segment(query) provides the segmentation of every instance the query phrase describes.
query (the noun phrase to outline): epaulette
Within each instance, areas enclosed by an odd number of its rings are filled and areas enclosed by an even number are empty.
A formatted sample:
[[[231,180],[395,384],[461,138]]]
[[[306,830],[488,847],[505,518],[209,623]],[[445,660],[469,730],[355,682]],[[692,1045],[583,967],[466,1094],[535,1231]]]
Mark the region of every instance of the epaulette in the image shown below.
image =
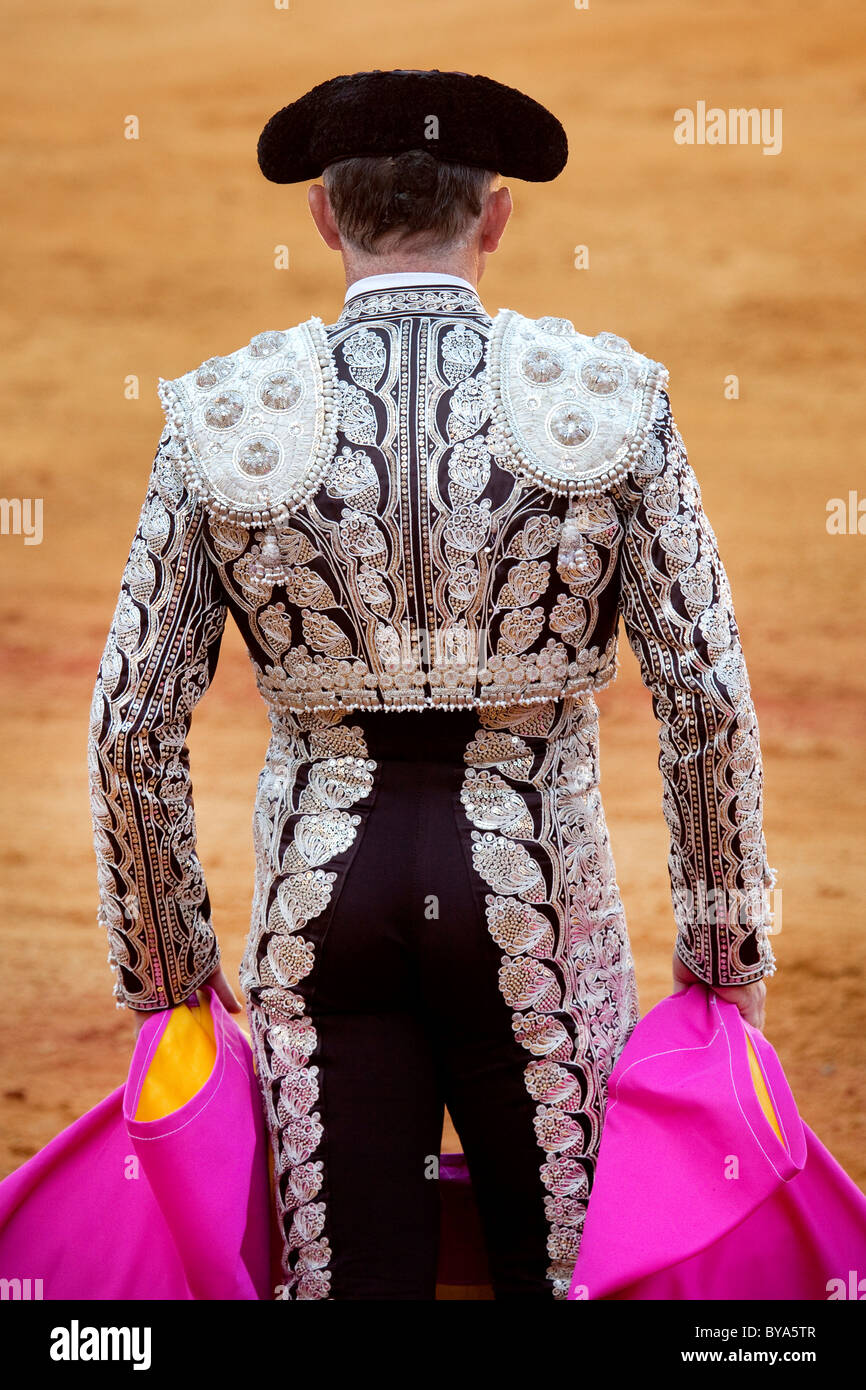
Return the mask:
[[[215,517],[250,527],[282,520],[315,492],[336,448],[337,394],[335,371],[321,318],[314,317],[290,329],[258,333],[247,345],[225,356],[210,357],[195,369],[173,380],[159,379],[159,396],[179,452],[179,463],[187,485]]]
[[[487,379],[494,432],[516,471],[555,493],[582,496],[599,496],[626,474],[644,451],[659,396],[669,377],[665,366],[636,352],[624,338],[606,331],[591,337],[578,333],[569,319],[550,317],[531,319],[511,310],[501,309],[495,317],[488,347]]]

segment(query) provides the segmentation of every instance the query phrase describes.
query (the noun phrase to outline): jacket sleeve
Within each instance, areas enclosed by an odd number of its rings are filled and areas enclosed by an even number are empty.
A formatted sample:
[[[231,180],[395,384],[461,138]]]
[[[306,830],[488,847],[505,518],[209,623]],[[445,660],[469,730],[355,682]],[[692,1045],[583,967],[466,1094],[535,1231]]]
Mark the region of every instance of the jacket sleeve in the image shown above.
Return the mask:
[[[665,391],[661,393],[647,447],[621,490],[625,506],[621,567],[621,612],[629,643],[636,656],[658,720],[664,813],[670,832],[669,866],[679,956],[706,984],[745,984],[775,972],[774,956],[767,934],[772,928],[769,891],[776,882],[776,871],[769,867],[763,830],[763,778],[758,726],[726,570]]]
[[[187,490],[177,465],[174,440],[166,426],[158,446],[94,688],[88,742],[90,796],[98,885],[98,921],[108,934],[109,962],[115,970],[118,1005],[148,1011],[174,1006],[185,1000],[216,966],[220,958],[203,871],[196,852],[196,832],[187,738],[193,709],[209,685],[217,660],[227,613],[219,576],[206,547],[206,519],[201,504]]]

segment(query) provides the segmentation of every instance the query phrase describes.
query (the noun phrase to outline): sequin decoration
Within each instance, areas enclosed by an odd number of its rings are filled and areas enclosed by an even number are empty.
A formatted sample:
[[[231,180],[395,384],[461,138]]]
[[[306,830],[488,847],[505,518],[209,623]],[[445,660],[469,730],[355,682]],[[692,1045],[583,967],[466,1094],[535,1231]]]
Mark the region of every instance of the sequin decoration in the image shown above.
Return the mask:
[[[197,370],[195,376],[195,384],[201,389],[208,389],[218,384],[233,374],[236,365],[231,358],[213,357],[204,362]]]
[[[589,413],[569,404],[560,404],[551,410],[546,422],[549,435],[556,442],[566,449],[574,449],[582,447],[588,443],[595,430],[595,420]]]
[[[532,321],[510,310],[501,310],[493,323],[488,348],[488,380],[493,426],[502,451],[524,475],[550,490],[570,496],[600,496],[627,473],[641,455],[647,439],[658,394],[668,377],[665,367],[639,354],[615,335],[597,335],[595,340],[577,332],[569,321],[547,317]],[[620,356],[615,361],[599,355],[599,348],[605,343]],[[581,393],[593,402],[586,409],[577,398]]]
[[[512,1014],[513,1033],[528,1054],[523,1078],[528,1093],[536,1103],[535,1128],[548,1224],[549,1279],[553,1298],[566,1298],[577,1254],[600,1141],[608,1076],[639,1015],[632,959],[598,783],[597,709],[590,693],[577,699],[540,706],[531,717],[523,707],[481,713],[481,726],[464,754],[468,766],[460,798],[473,830],[472,866],[489,891],[484,898],[488,930],[502,951],[499,988]]]
[[[173,380],[159,379],[159,393],[173,437],[172,442],[186,486],[207,504],[208,510],[220,522],[254,525],[284,521],[304,498],[316,490],[334,454],[336,439],[336,375],[321,321],[315,317],[286,331],[270,331],[256,335],[245,347],[223,359],[210,359],[196,370]],[[215,379],[224,378],[228,384],[214,392]]]
[[[303,381],[296,372],[283,371],[269,375],[262,383],[259,389],[259,401],[269,409],[280,411],[292,410],[297,406],[303,394]]]
[[[622,390],[627,383],[627,373],[622,363],[599,358],[592,358],[581,366],[579,376],[581,384],[594,395],[612,396]]]
[[[225,596],[205,545],[206,513],[185,488],[166,427],[160,440],[94,688],[87,744],[91,811],[99,890],[98,921],[107,933],[118,1001],[147,1011],[181,1003],[211,972],[220,959],[204,876],[196,851],[196,832],[186,735],[195,706],[208,687],[228,614]]]
[[[277,470],[281,460],[282,451],[279,441],[272,436],[258,435],[247,439],[238,446],[235,456],[236,465],[241,472],[253,478],[263,477]]]
[[[250,355],[257,358],[269,357],[279,352],[286,345],[288,334],[282,331],[267,331],[255,335],[251,340],[249,346]]]
[[[411,296],[358,296],[329,330],[316,321],[266,335],[164,387],[170,410],[100,668],[90,750],[102,920],[107,930],[120,998],[147,1009],[181,1001],[217,960],[203,878],[193,848],[191,789],[182,740],[187,716],[210,678],[228,605],[242,627],[258,686],[272,719],[338,717],[354,709],[525,708],[528,712],[602,688],[616,677],[619,619],[638,658],[658,717],[664,814],[671,831],[671,884],[679,952],[708,983],[748,982],[772,971],[766,889],[774,882],[763,842],[760,753],[757,726],[726,575],[663,390],[628,473],[584,489],[544,480],[496,421],[513,385],[540,401],[563,382],[527,384],[516,366],[521,353],[541,346],[568,364],[564,404],[580,410],[578,368],[584,362],[622,365],[629,383],[614,399],[592,397],[605,429],[625,408],[639,422],[660,380],[624,340],[606,334],[584,341],[568,321],[487,316],[477,297],[425,290]],[[477,858],[500,881],[540,891],[530,864],[506,845],[524,813],[485,766],[472,796],[479,816]],[[335,805],[299,832],[305,854],[346,840],[353,826],[351,805]],[[203,410],[233,392],[243,398],[246,412],[237,427],[210,430]],[[276,388],[287,408],[270,411],[261,397]],[[313,867],[304,881],[310,893],[322,887]],[[571,457],[594,452],[598,434]],[[234,506],[226,491],[244,480]],[[377,387],[361,385],[382,367]]]
[[[519,363],[519,368],[523,376],[530,382],[536,384],[546,384],[557,380],[562,376],[564,369],[562,359],[547,347],[537,347],[524,354]]]
[[[203,417],[212,430],[225,430],[233,427],[242,419],[245,408],[245,402],[243,397],[238,391],[226,391],[212,398],[204,408]]]
[[[658,724],[664,812],[670,834],[669,866],[679,956],[701,979],[717,985],[747,983],[775,972],[769,892],[776,882],[776,870],[769,866],[762,824],[763,773],[757,721],[728,581],[714,531],[703,508],[700,489],[672,414],[669,397],[662,393],[654,420],[652,436],[641,464],[615,494],[624,534],[620,553],[621,606],[625,629],[651,697]]]
[[[680,957],[708,984],[743,984],[773,972],[767,890],[775,881],[764,844],[760,739],[728,581],[663,385],[663,370],[610,333],[585,340],[567,320],[488,316],[475,295],[444,288],[355,296],[327,330],[318,320],[264,335],[160,388],[167,415],[93,692],[88,753],[99,906],[119,1001],[150,1010],[181,1003],[220,961],[196,836],[186,736],[195,707],[211,681],[229,608],[243,634],[274,733],[255,799],[256,886],[244,978],[275,1162],[287,1299],[330,1297],[326,1143],[318,1101],[320,1040],[306,1003],[331,902],[370,808],[375,769],[348,714],[355,709],[475,708],[480,726],[468,749],[460,805],[490,936],[501,952],[499,986],[525,1057],[548,1224],[551,1291],[567,1291],[593,1175],[607,1074],[636,1016],[630,958],[598,785],[595,691],[615,679],[619,621],[639,661],[657,720],[676,944]],[[544,421],[556,409],[593,415],[596,431],[581,445],[545,442]],[[538,348],[565,365],[561,375],[530,383],[518,363]],[[616,378],[624,372],[620,391],[592,390]]]
[[[354,383],[368,389],[375,389],[387,362],[387,351],[384,343],[379,335],[366,327],[362,327],[343,343],[343,357],[349,367]]]
[[[316,1103],[319,1093],[318,1030],[307,1012],[306,991],[338,877],[359,831],[361,816],[352,809],[370,796],[375,769],[360,729],[326,716],[287,718],[275,722],[258,785],[253,818],[256,868],[252,923],[241,969],[258,1075],[274,1159],[274,1198],[282,1242],[283,1282],[275,1292],[279,1300],[305,1301],[329,1299],[331,1248],[325,1194],[328,1180],[321,1152],[324,1130]]]

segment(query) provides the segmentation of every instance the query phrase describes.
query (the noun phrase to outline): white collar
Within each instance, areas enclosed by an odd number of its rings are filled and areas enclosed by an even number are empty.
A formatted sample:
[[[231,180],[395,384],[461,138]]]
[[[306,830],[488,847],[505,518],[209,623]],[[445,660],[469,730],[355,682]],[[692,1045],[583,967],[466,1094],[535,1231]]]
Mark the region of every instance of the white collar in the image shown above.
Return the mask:
[[[424,285],[442,284],[459,286],[478,296],[477,288],[464,278],[440,272],[414,271],[375,274],[364,277],[352,283],[345,292],[344,303],[360,294],[390,289]]]

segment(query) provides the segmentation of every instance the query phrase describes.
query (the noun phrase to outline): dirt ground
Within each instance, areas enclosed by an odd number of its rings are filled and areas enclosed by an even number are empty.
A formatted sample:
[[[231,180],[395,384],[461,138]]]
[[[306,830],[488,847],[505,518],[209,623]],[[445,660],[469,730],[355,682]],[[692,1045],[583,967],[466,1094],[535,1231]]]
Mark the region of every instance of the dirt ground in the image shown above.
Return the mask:
[[[553,185],[512,184],[516,215],[480,286],[487,308],[569,316],[584,333],[610,329],[669,366],[671,397],[728,569],[763,738],[766,834],[784,905],[767,1024],[805,1118],[854,1178],[866,1185],[863,952],[864,732],[864,536],[826,532],[827,501],[862,487],[862,168],[866,86],[859,61],[866,23],[854,1],[791,7],[787,0],[699,7],[686,0],[621,0],[584,9],[527,0],[441,0],[436,4],[294,0],[288,9],[236,0],[31,6],[12,0],[5,7],[6,240],[4,257],[4,496],[44,499],[42,544],[0,535],[2,626],[2,1058],[0,1171],[8,1172],[124,1079],[131,1046],[131,1021],[114,1007],[97,911],[84,749],[91,690],[162,421],[155,383],[315,312],[331,323],[343,299],[339,265],[308,221],[304,188],[268,185],[254,162],[257,133],[274,110],[326,76],[363,68],[438,67],[485,73],[530,91],[565,121],[572,157]],[[200,707],[190,739],[200,846],[227,966],[237,970],[252,893],[251,804],[268,728],[238,633],[228,631],[213,687]],[[667,992],[673,935],[655,724],[632,654],[623,641],[621,679],[600,697],[606,805],[646,1010]],[[783,110],[783,148],[774,156],[755,145],[676,145],[672,113],[697,104]],[[289,270],[274,270],[274,247],[289,247]],[[123,138],[129,115],[139,119],[139,139]],[[579,245],[589,247],[589,269],[573,266]],[[728,376],[738,377],[739,399],[725,399]],[[128,377],[138,378],[139,398],[124,395]]]

